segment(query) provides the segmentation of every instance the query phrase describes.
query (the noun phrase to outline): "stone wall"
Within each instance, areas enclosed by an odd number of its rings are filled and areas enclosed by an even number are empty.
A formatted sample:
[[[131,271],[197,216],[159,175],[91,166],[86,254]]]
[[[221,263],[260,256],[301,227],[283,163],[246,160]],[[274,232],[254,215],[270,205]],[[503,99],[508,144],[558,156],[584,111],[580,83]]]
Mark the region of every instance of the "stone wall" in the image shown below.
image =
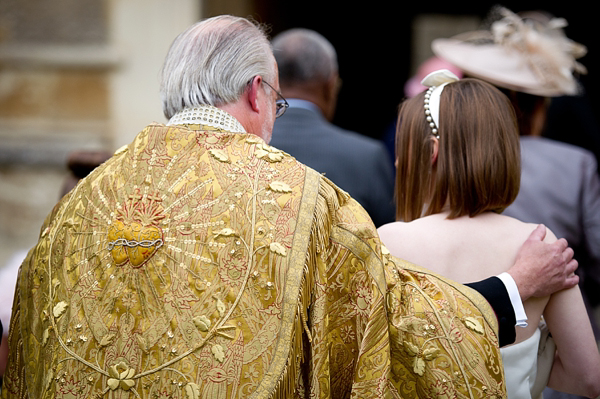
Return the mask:
[[[70,152],[82,150],[112,151],[131,140],[145,125],[153,121],[164,122],[158,95],[158,73],[169,45],[176,35],[200,18],[201,0],[1,0],[0,5],[0,269],[16,251],[29,249],[36,242],[41,224],[62,194],[62,186],[67,176],[66,160]]]
[[[59,198],[62,183],[66,174],[66,158],[69,152],[78,149],[106,149],[110,146],[108,85],[110,69],[114,66],[107,52],[107,15],[103,0],[3,0],[0,4],[0,115],[0,243],[0,265],[4,265],[13,252],[28,248],[34,244],[42,221]]]

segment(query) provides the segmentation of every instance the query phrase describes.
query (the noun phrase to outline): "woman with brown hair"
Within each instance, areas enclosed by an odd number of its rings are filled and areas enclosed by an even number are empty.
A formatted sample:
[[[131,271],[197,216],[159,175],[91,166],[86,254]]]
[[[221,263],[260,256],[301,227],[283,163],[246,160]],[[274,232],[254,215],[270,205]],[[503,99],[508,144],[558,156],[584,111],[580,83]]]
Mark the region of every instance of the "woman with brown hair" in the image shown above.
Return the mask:
[[[520,174],[519,135],[515,114],[508,98],[492,85],[477,79],[458,79],[448,71],[437,71],[425,78],[423,83],[431,89],[402,103],[399,113],[396,142],[397,164],[397,222],[382,226],[378,231],[383,242],[393,255],[420,265],[459,282],[466,283],[501,274],[510,268],[520,247],[536,226],[500,214],[515,198],[519,192]],[[538,398],[546,383],[558,390],[596,397],[600,392],[600,358],[578,286],[543,298],[533,298],[523,302],[529,323],[518,329],[516,343],[502,350],[509,398]],[[546,322],[557,348],[552,371],[538,375],[537,358],[541,329]],[[546,241],[556,241],[554,234],[547,230]],[[543,380],[542,384],[534,384],[537,377]]]

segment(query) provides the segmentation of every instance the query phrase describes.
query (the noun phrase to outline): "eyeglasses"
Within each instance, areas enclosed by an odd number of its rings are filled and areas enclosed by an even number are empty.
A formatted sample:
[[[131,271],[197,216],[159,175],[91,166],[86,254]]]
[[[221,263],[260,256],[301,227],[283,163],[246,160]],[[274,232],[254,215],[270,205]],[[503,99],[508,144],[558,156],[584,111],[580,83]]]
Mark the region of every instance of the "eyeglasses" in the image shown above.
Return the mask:
[[[278,98],[276,101],[276,118],[278,118],[284,114],[289,106],[289,105],[285,98],[271,85],[263,79],[262,81],[268,86],[277,94]]]

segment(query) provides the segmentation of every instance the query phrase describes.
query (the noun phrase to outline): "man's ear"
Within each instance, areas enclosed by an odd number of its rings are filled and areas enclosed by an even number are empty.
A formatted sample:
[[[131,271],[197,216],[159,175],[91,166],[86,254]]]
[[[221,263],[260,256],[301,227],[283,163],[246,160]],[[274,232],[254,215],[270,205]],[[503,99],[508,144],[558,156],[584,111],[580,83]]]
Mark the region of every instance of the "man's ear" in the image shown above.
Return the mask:
[[[433,167],[437,162],[439,147],[439,141],[436,137],[432,135],[430,138],[432,142],[431,164]]]
[[[252,79],[250,86],[249,84],[247,91],[248,93],[248,101],[251,108],[254,112],[259,112],[259,90],[262,83],[262,77],[257,76]]]

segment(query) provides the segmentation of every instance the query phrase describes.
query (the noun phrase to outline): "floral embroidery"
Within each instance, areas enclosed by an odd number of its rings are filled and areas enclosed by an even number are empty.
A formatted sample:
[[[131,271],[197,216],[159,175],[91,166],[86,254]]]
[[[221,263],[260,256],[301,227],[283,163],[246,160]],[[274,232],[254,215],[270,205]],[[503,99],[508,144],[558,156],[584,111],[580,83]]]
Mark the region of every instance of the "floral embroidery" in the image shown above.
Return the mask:
[[[112,378],[108,378],[107,384],[111,390],[115,390],[119,388],[125,390],[129,390],[136,384],[132,378],[135,374],[135,370],[127,366],[124,362],[120,362],[119,364],[111,366],[109,369],[109,374]]]
[[[377,253],[383,251],[368,216],[331,183],[257,137],[186,128],[151,125],[129,147],[97,170],[56,207],[49,226],[43,226],[43,237],[22,269],[27,291],[21,293],[18,317],[28,350],[22,353],[23,363],[13,362],[5,378],[6,391],[17,392],[24,384],[19,378],[27,370],[29,398],[63,393],[63,397],[174,397],[192,399],[233,396],[282,397],[293,390],[312,396],[348,397],[350,385],[358,398],[395,392],[404,397],[426,397],[430,391],[469,398],[469,392],[503,392],[503,374],[492,325],[485,319],[477,319],[485,334],[476,333],[465,317],[477,315],[473,305],[443,283],[407,266],[397,267],[394,257],[384,256],[384,268]],[[474,354],[467,364],[458,361],[462,352]],[[305,368],[305,361],[313,372],[298,378]],[[415,345],[404,351],[404,341]]]

